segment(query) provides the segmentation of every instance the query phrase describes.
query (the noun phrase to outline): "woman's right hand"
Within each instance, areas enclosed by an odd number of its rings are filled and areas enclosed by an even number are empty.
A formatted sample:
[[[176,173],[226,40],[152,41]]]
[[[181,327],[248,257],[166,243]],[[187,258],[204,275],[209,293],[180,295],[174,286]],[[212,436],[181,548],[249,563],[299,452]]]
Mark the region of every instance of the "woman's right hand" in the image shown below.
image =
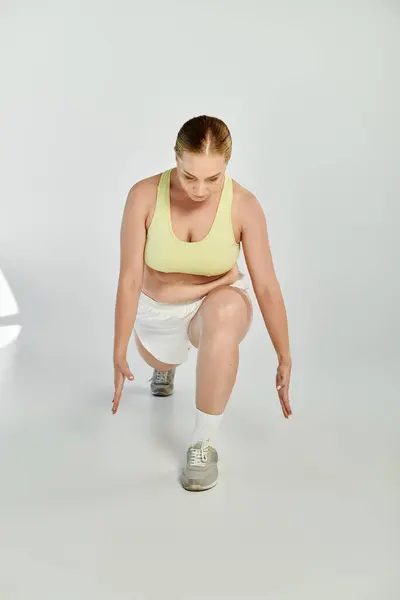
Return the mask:
[[[114,397],[112,403],[112,413],[115,414],[118,409],[122,393],[125,379],[133,380],[134,377],[130,370],[129,366],[125,358],[115,358],[114,361],[114,389],[115,387]]]

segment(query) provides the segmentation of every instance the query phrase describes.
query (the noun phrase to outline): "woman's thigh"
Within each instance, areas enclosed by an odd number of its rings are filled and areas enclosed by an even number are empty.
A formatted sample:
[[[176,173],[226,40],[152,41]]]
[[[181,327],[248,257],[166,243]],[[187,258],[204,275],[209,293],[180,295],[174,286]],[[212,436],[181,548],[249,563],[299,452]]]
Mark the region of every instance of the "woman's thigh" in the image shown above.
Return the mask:
[[[239,344],[247,333],[252,322],[253,310],[250,298],[246,292],[236,287],[230,286],[224,286],[216,289],[209,293],[196,314],[190,323],[188,332],[190,341],[197,349],[199,346],[199,342],[202,329],[206,326],[210,326],[212,331],[216,331],[223,326],[228,326],[230,330],[235,332]]]

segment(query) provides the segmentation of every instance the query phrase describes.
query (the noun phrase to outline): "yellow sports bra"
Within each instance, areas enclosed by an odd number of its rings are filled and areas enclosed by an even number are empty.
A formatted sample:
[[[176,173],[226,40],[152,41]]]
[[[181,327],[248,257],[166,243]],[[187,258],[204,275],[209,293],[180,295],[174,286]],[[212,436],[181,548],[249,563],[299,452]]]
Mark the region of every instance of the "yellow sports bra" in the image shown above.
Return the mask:
[[[172,169],[163,172],[158,186],[155,212],[150,226],[148,230],[145,251],[145,263],[151,268],[160,272],[193,274],[208,276],[217,276],[227,272],[236,264],[240,251],[240,245],[236,241],[232,224],[231,213],[233,194],[232,178],[225,176],[225,182],[213,224],[207,235],[202,240],[195,242],[187,242],[179,239],[174,233],[172,228],[170,206],[170,182]]]

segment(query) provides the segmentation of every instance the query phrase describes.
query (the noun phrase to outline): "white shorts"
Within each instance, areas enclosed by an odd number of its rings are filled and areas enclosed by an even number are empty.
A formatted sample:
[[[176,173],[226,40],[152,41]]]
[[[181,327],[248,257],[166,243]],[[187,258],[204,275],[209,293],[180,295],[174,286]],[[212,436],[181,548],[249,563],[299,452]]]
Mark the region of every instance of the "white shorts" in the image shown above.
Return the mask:
[[[197,312],[206,296],[199,300],[183,303],[172,304],[156,302],[142,292],[139,298],[137,314],[134,329],[144,348],[158,360],[168,364],[178,365],[186,361],[188,357],[188,352],[191,347],[188,335],[188,330],[190,322]],[[247,291],[250,286],[249,279],[242,274],[240,278],[231,286]]]

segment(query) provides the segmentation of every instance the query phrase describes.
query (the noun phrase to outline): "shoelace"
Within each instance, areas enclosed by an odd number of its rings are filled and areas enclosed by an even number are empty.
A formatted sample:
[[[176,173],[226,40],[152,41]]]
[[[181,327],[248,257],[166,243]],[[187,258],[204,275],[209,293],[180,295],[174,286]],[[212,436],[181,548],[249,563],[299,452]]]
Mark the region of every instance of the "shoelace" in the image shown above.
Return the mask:
[[[207,440],[206,445],[204,445],[200,448],[191,447],[190,449],[189,458],[188,463],[189,461],[189,466],[203,466],[207,462],[209,446]]]
[[[171,371],[164,372],[156,371],[155,372],[154,377],[149,380],[154,380],[155,385],[156,384],[168,384],[170,383],[171,375]]]

